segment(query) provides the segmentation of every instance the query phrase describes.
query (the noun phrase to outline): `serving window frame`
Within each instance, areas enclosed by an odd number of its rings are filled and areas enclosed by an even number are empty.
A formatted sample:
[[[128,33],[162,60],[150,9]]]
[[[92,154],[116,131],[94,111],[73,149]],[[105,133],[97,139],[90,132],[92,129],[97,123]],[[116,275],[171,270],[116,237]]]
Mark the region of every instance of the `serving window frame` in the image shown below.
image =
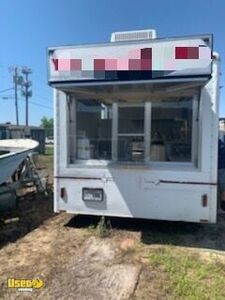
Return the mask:
[[[201,159],[200,155],[201,155],[199,139],[200,129],[200,119],[201,121],[200,112],[200,89],[196,89],[192,97],[192,134],[191,157],[191,162],[159,161],[151,161],[150,155],[151,149],[151,131],[152,109],[152,104],[154,98],[151,99],[152,101],[140,101],[139,103],[131,102],[124,103],[119,101],[112,101],[112,131],[111,138],[112,136],[111,150],[112,160],[87,159],[87,160],[76,159],[76,99],[81,100],[81,97],[77,98],[75,93],[67,93],[67,124],[69,132],[68,139],[68,168],[87,167],[96,167],[119,166],[143,166],[148,168],[165,169],[173,167],[179,167],[195,168],[193,169],[199,168]],[[132,136],[136,136],[140,135],[144,137],[144,158],[143,162],[139,161],[118,161],[118,137],[124,135],[128,136],[129,134],[122,134],[118,133],[118,107],[127,107],[131,106],[144,106],[144,134],[130,134]],[[72,142],[69,136],[71,132],[74,136],[74,137]],[[72,152],[73,154],[73,159],[71,159],[71,148],[73,148]],[[72,105],[72,110],[68,104]],[[70,119],[72,115],[73,120]]]

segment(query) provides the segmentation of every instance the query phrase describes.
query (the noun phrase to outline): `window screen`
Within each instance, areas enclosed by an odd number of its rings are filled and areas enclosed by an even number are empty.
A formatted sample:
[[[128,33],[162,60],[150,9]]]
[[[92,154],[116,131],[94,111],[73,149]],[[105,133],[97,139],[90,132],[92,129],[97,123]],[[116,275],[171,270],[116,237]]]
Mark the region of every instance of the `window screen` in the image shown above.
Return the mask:
[[[156,103],[152,103],[151,124],[151,134],[150,161],[161,161],[184,162],[190,162],[192,159],[192,117],[193,113],[192,104],[192,99],[181,99],[178,101],[170,101]]]
[[[134,134],[139,133],[143,134],[144,132],[144,106],[140,107],[136,106],[132,107],[123,106],[118,108],[118,112],[119,116],[118,121],[118,130],[119,134]]]
[[[111,160],[111,151],[112,129],[112,110],[111,105],[106,104],[98,100],[95,100],[77,100],[76,103],[76,159],[81,160],[94,159],[98,159]]]
[[[144,106],[122,106],[118,108],[118,161],[144,161]]]
[[[197,163],[198,143],[198,101],[192,97],[177,98],[155,101],[151,103],[114,104],[114,108],[112,111],[112,105],[107,103],[106,99],[101,100],[97,99],[80,99],[68,100],[69,143],[70,163],[74,163],[81,160],[112,160],[112,148],[113,150],[113,160],[120,162],[161,162],[192,162]],[[112,126],[114,131],[112,135]]]

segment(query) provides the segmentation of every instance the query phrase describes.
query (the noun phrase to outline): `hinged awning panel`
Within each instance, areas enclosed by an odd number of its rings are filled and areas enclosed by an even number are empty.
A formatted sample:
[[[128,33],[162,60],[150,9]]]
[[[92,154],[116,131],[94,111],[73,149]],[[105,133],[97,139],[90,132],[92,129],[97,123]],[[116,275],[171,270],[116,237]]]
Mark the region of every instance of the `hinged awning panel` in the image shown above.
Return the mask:
[[[157,39],[140,42],[109,43],[105,44],[78,46],[49,48],[49,72],[48,77],[49,83],[76,82],[76,83],[120,81],[162,79],[178,77],[203,76],[208,77],[211,75],[212,53],[212,40],[210,35],[205,36],[201,36],[166,39]]]
[[[66,92],[74,96],[78,99],[88,100],[92,100],[96,99],[101,100],[107,103],[111,103],[115,102],[118,103],[122,102],[127,103],[139,103],[148,101],[152,102],[157,101],[161,101],[172,100],[176,98],[191,97],[199,94],[200,89],[204,83],[203,81],[195,80],[196,81],[190,80],[191,81],[173,82],[159,82],[155,83],[151,81],[152,82],[142,83],[134,82],[127,84],[128,83],[120,84],[115,83],[113,84],[103,84],[79,86],[75,86],[72,84],[64,84],[57,87]]]

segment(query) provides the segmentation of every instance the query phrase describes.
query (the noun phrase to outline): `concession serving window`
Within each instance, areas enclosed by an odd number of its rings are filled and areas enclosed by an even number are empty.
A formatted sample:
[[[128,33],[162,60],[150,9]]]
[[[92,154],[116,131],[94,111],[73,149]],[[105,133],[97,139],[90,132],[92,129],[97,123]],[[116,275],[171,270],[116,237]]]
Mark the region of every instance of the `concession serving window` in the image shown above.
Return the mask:
[[[146,83],[118,84],[75,87],[68,86],[64,89],[67,94],[67,106],[68,126],[69,164],[100,165],[106,165],[111,163],[126,164],[184,163],[197,166],[198,160],[199,107],[201,88],[205,81],[196,80],[194,81],[146,84]]]

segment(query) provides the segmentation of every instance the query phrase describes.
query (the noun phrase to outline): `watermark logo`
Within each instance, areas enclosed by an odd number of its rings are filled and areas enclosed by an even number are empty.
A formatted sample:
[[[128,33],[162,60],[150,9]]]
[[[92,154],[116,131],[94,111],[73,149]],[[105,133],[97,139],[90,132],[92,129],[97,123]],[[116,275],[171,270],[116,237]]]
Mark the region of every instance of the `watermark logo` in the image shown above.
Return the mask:
[[[7,283],[7,287],[10,288],[16,289],[19,291],[33,291],[33,289],[39,289],[43,287],[44,285],[44,284],[43,280],[39,279],[24,279],[8,278]]]

